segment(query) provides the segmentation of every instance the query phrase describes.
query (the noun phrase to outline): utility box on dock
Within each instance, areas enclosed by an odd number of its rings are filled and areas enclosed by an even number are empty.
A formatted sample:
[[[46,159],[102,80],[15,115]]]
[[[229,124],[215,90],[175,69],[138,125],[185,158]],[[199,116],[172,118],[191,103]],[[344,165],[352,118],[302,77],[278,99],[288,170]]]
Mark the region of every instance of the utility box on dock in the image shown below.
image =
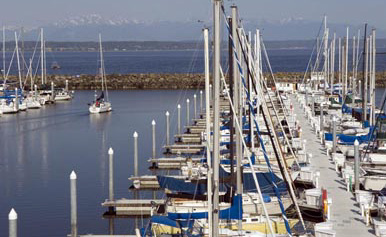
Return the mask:
[[[316,188],[314,189],[309,189],[305,191],[306,197],[306,201],[307,205],[316,206],[318,207],[322,205],[322,191],[320,189]]]

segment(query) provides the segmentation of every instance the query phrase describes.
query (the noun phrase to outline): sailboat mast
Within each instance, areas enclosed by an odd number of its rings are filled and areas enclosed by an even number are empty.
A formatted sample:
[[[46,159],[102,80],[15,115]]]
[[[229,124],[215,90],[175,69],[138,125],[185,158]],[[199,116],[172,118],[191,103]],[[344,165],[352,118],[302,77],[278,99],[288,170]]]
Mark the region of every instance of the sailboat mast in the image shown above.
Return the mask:
[[[367,93],[365,93],[366,87],[365,83],[366,79],[365,70],[366,72],[366,60],[363,60],[363,65],[362,76],[363,74],[362,83],[362,117],[362,121],[365,121],[366,119],[366,112],[367,106],[365,102],[365,98],[367,100],[366,95],[367,97]],[[367,24],[365,24],[364,36],[364,40],[363,51],[364,51],[363,55],[363,59],[365,59],[366,52],[366,48],[367,42],[366,44],[367,38]]]
[[[28,77],[28,73],[30,77],[30,79],[31,84],[30,91],[33,91],[34,87],[33,80],[32,63],[32,58],[30,58],[29,61],[29,67],[27,75],[27,79]]]
[[[368,68],[369,50],[369,41],[367,35],[366,37],[365,44],[366,42],[365,51],[365,69],[364,73],[365,77],[364,82],[364,91],[363,89],[364,98],[363,102],[364,106],[363,114],[364,116],[364,120],[362,121],[366,121],[367,119],[367,110],[368,92]]]
[[[333,40],[331,44],[332,45],[331,56],[331,68],[330,66],[331,72],[331,79],[330,77],[331,84],[330,88],[331,94],[332,96],[333,92],[333,88],[335,77],[335,46],[336,39],[336,35],[334,32],[333,39]]]
[[[104,91],[104,82],[103,67],[103,53],[101,39],[101,34],[99,34],[99,41],[100,57],[100,73],[102,84],[102,91]]]
[[[44,84],[47,84],[47,67],[46,52],[46,42],[44,39],[43,43],[43,47],[44,59]]]
[[[344,89],[343,88],[342,79],[342,54],[341,43],[341,39],[339,36],[338,43],[338,79],[340,90]],[[341,93],[340,91],[339,93]]]
[[[6,63],[5,48],[5,26],[3,26],[3,30],[2,33],[3,33],[2,37],[3,43],[2,47],[3,59],[3,78],[5,81],[6,75]]]
[[[210,142],[211,142],[210,125],[210,92],[209,63],[209,31],[206,27],[204,30],[204,42],[205,64],[205,93],[206,101],[205,99],[206,105],[206,123],[207,145],[207,163],[208,167],[207,178],[207,186],[208,186],[207,190],[208,212],[208,216],[209,236],[213,236],[213,228],[212,223],[213,219],[212,212],[213,214],[212,197],[212,168]]]
[[[40,35],[41,41],[41,83],[43,86],[44,82],[44,37],[43,37],[44,35],[43,28],[41,28],[41,37]]]
[[[22,89],[22,83],[21,72],[20,63],[19,52],[18,41],[17,32],[13,33],[15,34],[15,41],[16,49],[17,63],[18,71],[19,81],[20,89]]]
[[[347,26],[346,30],[346,34],[345,49],[345,90],[346,94],[348,92],[347,88],[348,80],[348,47],[349,33],[349,29]],[[345,93],[344,96],[346,95]]]
[[[220,106],[220,63],[221,55],[220,46],[221,42],[220,37],[220,13],[222,2],[222,0],[214,0],[214,59],[213,63],[214,69],[213,76],[214,74],[214,107],[213,105],[214,110],[213,114],[214,118],[213,127],[214,132],[213,133],[213,179],[214,183],[213,192],[213,228],[213,237],[217,237],[219,233],[218,227],[219,225],[219,174],[220,146],[219,145],[220,137],[220,116],[219,112]]]
[[[355,105],[356,91],[356,82],[355,73],[356,57],[355,58],[356,52],[355,53],[356,47],[356,38],[357,37],[353,36],[353,44],[352,49],[353,47],[352,60],[352,93],[352,107],[353,109]]]
[[[325,28],[324,45],[324,61],[325,59],[324,66],[324,90],[328,89],[327,88],[328,74],[328,45],[329,29],[327,28]]]
[[[328,53],[327,55],[328,45],[328,36],[327,21],[327,17],[325,14],[324,19],[324,54],[323,52],[324,60],[324,92],[327,88],[327,80],[328,76],[327,67],[328,69],[327,63]]]
[[[372,108],[372,118],[371,125],[373,125],[373,127],[376,123],[375,112],[375,92],[376,72],[376,35],[376,31],[374,28],[372,31],[372,53],[372,86],[370,94],[371,92],[372,102],[371,106]]]

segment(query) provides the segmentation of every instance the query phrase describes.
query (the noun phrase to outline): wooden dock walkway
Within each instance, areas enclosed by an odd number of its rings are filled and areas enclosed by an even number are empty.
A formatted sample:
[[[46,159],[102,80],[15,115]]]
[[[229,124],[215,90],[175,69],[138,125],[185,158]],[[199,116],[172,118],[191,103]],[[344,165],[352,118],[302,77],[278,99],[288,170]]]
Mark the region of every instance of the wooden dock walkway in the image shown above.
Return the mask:
[[[361,211],[359,206],[355,200],[355,198],[351,193],[346,191],[346,186],[342,178],[338,176],[335,170],[335,166],[328,156],[327,156],[325,148],[320,144],[320,140],[312,129],[305,118],[302,110],[296,100],[293,95],[291,99],[294,106],[294,113],[296,114],[303,131],[301,138],[307,140],[306,151],[312,153],[311,163],[311,167],[320,171],[320,177],[319,181],[320,187],[327,189],[328,194],[328,198],[332,198],[331,215],[331,221],[334,225],[333,229],[336,231],[336,237],[346,237],[359,236],[357,237],[376,236],[371,226],[367,227],[364,220],[361,216]]]

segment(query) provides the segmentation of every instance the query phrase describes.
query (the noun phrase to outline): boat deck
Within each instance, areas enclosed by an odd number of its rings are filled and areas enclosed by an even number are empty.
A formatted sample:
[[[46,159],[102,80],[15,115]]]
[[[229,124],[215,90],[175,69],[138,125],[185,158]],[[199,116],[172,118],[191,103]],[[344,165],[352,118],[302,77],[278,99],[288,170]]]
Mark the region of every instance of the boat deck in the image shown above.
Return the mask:
[[[307,140],[306,148],[308,153],[312,152],[311,167],[315,170],[320,170],[319,186],[327,189],[328,194],[328,198],[332,198],[331,215],[331,221],[334,225],[333,229],[336,231],[336,236],[343,237],[359,236],[363,237],[370,236],[376,236],[371,226],[367,227],[364,220],[361,216],[361,211],[359,205],[356,203],[355,198],[351,193],[346,191],[346,186],[342,178],[338,176],[335,170],[335,166],[328,156],[327,156],[325,148],[320,144],[320,140],[312,129],[305,118],[302,110],[294,97],[290,97],[294,106],[294,113],[296,114],[303,131],[302,138],[303,139]]]

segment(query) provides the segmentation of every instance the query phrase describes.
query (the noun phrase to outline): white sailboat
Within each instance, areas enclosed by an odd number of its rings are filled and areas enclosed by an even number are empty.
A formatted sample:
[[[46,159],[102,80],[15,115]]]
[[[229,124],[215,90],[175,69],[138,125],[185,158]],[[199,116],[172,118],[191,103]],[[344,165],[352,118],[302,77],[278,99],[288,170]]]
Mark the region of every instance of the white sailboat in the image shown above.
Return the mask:
[[[102,91],[99,97],[97,95],[96,90],[94,96],[95,98],[93,102],[89,107],[89,112],[92,114],[108,112],[112,111],[111,103],[109,101],[108,96],[107,85],[106,80],[104,63],[103,56],[103,52],[101,40],[101,36],[99,33],[100,58],[100,63],[101,61],[100,70],[100,74],[102,87]]]

